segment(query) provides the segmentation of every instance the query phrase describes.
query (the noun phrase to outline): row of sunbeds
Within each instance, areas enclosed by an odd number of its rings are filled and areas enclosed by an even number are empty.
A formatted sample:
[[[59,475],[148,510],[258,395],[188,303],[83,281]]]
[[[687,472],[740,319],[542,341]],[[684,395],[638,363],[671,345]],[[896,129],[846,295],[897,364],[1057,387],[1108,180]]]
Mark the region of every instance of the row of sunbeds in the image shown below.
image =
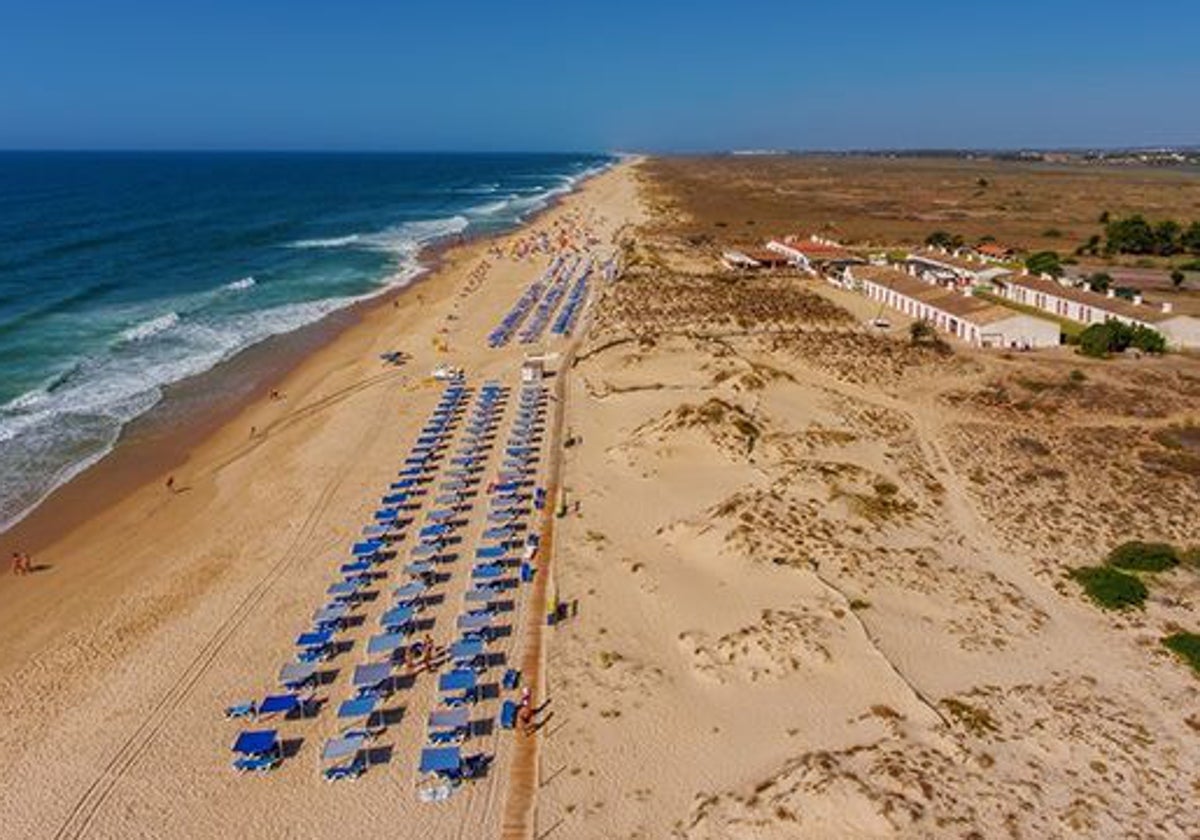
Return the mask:
[[[590,256],[583,270],[579,275],[552,327],[552,333],[559,336],[566,336],[570,334],[585,302],[589,287],[589,283],[593,270],[593,262]]]
[[[326,589],[327,602],[313,614],[312,625],[297,636],[295,658],[280,669],[279,683],[284,692],[266,697],[261,703],[240,703],[226,709],[226,717],[259,720],[267,718],[312,715],[317,704],[312,692],[320,681],[319,665],[349,646],[337,636],[358,619],[357,609],[375,595],[374,586],[388,577],[382,566],[394,556],[393,545],[401,539],[439,465],[443,452],[458,423],[468,392],[460,379],[449,383],[394,481],[351,551],[351,561],[338,561],[339,578]],[[394,591],[392,605],[380,618],[381,633],[370,638],[366,647],[367,662],[356,666],[351,680],[356,693],[338,706],[339,734],[326,742],[321,754],[325,779],[355,778],[367,769],[367,744],[384,730],[381,704],[393,688],[395,656],[416,629],[415,615],[423,603],[427,583],[415,577]],[[242,731],[233,745],[235,769],[243,772],[272,770],[283,759],[283,747],[276,729]]]
[[[521,583],[532,579],[538,536],[528,533],[531,508],[545,505],[544,495],[535,485],[543,431],[546,395],[540,386],[528,385],[522,388],[496,480],[487,487],[487,520],[476,549],[469,583],[454,623],[458,636],[449,648],[451,669],[439,675],[438,701],[428,720],[426,745],[422,750],[418,769],[425,781],[420,796],[428,802],[446,798],[458,784],[485,771],[489,759],[483,752],[464,758],[462,745],[475,735],[468,709],[484,698],[489,672],[504,665],[504,656],[493,650],[494,643],[511,631],[511,621]],[[512,728],[516,721],[517,703],[505,700],[498,719],[501,728]],[[520,674],[508,667],[498,681],[502,692],[516,689]]]
[[[497,326],[488,336],[489,347],[496,348],[505,346],[511,339],[550,285],[555,281],[565,264],[565,258],[561,255],[557,255],[545,272],[527,288]]]
[[[525,328],[520,335],[520,343],[529,344],[540,340],[554,313],[568,290],[570,283],[582,261],[581,257],[575,256],[569,266],[560,272],[549,286]]]

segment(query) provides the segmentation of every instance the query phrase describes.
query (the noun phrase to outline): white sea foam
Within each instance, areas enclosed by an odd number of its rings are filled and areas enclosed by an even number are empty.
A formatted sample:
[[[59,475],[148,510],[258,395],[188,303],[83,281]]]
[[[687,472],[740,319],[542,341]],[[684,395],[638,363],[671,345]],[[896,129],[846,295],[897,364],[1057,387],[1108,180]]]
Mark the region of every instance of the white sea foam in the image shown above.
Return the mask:
[[[170,329],[178,324],[180,320],[179,314],[173,311],[139,323],[123,331],[120,337],[123,342],[136,342],[143,341]]]
[[[354,245],[359,239],[359,234],[351,234],[344,236],[320,239],[315,239],[299,240],[288,244],[288,247],[302,249],[311,249],[340,248]]]
[[[299,240],[288,245],[293,248],[350,248],[413,255],[427,244],[437,239],[457,234],[467,229],[471,221],[466,216],[456,215],[451,217],[407,222],[370,233],[356,233],[324,239]]]
[[[226,284],[223,289],[231,291],[239,291],[249,289],[256,285],[256,280],[252,275]]]

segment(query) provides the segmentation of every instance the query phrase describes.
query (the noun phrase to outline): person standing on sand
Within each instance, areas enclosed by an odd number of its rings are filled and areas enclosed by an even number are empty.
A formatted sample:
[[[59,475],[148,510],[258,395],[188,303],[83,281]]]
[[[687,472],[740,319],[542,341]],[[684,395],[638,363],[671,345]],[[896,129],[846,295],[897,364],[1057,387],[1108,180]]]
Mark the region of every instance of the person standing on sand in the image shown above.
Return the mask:
[[[22,555],[18,552],[14,551],[11,557],[11,570],[13,575],[20,576],[24,574],[24,564]]]
[[[165,483],[166,490],[170,493],[175,493],[175,479],[173,475],[169,475]]]
[[[21,556],[22,562],[23,574],[31,574],[33,571],[33,567],[32,560],[28,553],[22,552]]]

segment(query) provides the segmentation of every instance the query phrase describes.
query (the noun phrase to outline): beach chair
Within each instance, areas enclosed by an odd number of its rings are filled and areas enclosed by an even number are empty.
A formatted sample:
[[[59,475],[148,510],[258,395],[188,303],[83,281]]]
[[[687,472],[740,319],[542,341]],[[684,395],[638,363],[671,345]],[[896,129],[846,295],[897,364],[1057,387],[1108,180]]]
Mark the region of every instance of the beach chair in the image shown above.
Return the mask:
[[[369,664],[356,666],[351,684],[358,690],[358,697],[371,696],[379,696],[386,693],[387,684],[391,681],[392,666],[387,663],[373,663]]]
[[[414,615],[414,609],[409,606],[395,606],[386,611],[380,618],[380,623],[386,632],[407,634],[411,632]]]
[[[339,707],[337,715],[340,724],[343,728],[342,737],[360,737],[366,740],[373,739],[382,733],[386,727],[381,723],[372,727],[371,722],[377,711],[380,700],[376,695],[367,695],[344,701]]]
[[[356,735],[344,735],[327,741],[322,752],[321,759],[324,765],[322,772],[323,778],[328,782],[356,779],[366,771],[366,759],[362,749],[366,736]]]
[[[240,772],[266,772],[277,766],[282,759],[282,747],[278,739],[276,730],[242,731],[231,748],[237,756],[233,762],[234,768]]]
[[[502,705],[499,717],[499,724],[502,729],[513,729],[516,725],[518,709],[518,704],[511,700],[506,700]]]
[[[469,713],[464,707],[454,709],[439,709],[430,713],[428,723],[428,736],[431,743],[436,744],[449,744],[461,742],[470,734]]]
[[[294,691],[316,684],[316,662],[295,662],[285,664],[281,669],[279,675],[279,684],[290,691]]]
[[[520,674],[518,670],[509,668],[505,673],[502,680],[502,687],[506,690],[515,690],[519,684]]]
[[[254,700],[227,706],[224,710],[224,717],[227,719],[254,719],[257,714],[257,705]]]
[[[306,699],[301,697],[298,693],[289,693],[287,694],[266,696],[258,709],[256,719],[268,718],[278,715],[287,716],[297,710],[303,715],[307,710],[307,704]]]

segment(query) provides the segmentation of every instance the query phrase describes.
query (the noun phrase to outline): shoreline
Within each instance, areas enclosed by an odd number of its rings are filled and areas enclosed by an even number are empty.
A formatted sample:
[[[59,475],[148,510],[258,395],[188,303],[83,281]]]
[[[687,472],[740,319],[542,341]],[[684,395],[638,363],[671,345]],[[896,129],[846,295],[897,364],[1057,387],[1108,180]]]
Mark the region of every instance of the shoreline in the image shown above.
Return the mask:
[[[532,226],[599,175],[612,171],[618,160],[602,169],[579,178],[569,191],[548,196],[546,204],[506,230],[455,234],[429,242],[415,255],[420,272],[401,285],[384,284],[380,291],[291,331],[274,335],[244,348],[209,369],[164,386],[162,398],[151,409],[127,422],[109,451],[52,490],[5,529],[0,529],[0,551],[38,553],[65,534],[117,505],[138,490],[185,464],[191,452],[264,398],[264,394],[353,327],[366,321],[371,314],[437,281],[460,251],[500,241]]]

